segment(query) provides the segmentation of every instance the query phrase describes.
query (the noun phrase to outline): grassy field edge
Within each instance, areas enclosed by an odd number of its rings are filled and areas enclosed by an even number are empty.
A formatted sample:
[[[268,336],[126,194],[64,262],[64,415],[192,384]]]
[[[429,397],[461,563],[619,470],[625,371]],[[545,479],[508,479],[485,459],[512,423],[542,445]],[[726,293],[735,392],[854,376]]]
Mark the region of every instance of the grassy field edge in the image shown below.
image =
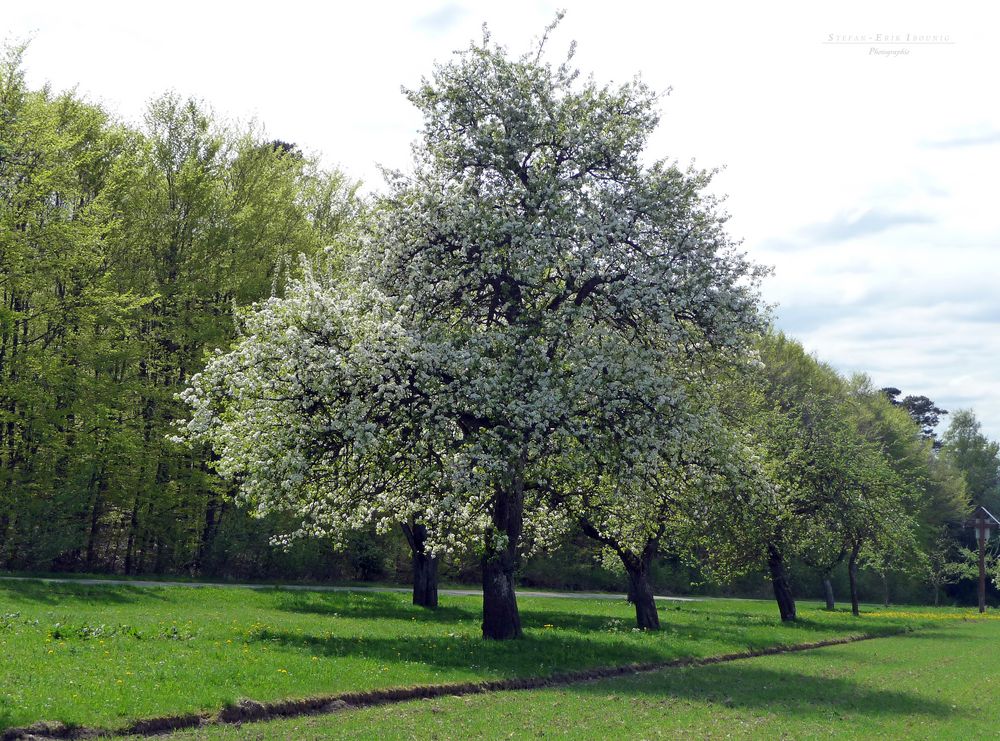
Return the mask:
[[[902,628],[893,632],[865,633],[804,643],[773,646],[705,657],[688,657],[670,660],[599,667],[537,676],[529,676],[473,682],[445,683],[386,688],[265,702],[245,699],[226,706],[214,713],[182,714],[139,719],[117,728],[93,728],[43,721],[24,727],[7,729],[0,739],[7,741],[28,738],[70,739],[160,735],[166,732],[214,724],[239,724],[338,712],[446,696],[458,697],[475,694],[542,689],[675,668],[704,666],[754,658],[806,651],[876,639],[895,637],[913,632],[913,628]]]

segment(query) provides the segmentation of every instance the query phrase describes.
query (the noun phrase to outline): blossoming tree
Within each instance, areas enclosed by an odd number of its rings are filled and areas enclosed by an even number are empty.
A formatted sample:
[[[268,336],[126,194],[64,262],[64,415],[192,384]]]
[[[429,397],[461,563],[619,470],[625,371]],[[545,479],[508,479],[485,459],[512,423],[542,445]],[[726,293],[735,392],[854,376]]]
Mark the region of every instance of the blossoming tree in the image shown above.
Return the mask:
[[[502,640],[522,635],[513,582],[516,559],[526,544],[544,542],[569,519],[547,494],[552,469],[569,450],[593,445],[628,451],[632,466],[616,466],[616,475],[639,477],[661,463],[672,437],[653,421],[676,406],[680,387],[675,368],[700,347],[738,353],[745,333],[758,324],[756,284],[760,274],[727,237],[715,201],[704,192],[710,175],[664,162],[644,163],[643,150],[657,122],[656,95],[638,80],[616,87],[580,80],[568,60],[558,66],[542,61],[544,40],[535,53],[513,59],[484,33],[484,39],[435,69],[430,79],[406,93],[425,121],[410,173],[391,173],[366,240],[358,248],[341,286],[303,281],[287,297],[262,305],[234,352],[217,357],[187,395],[195,410],[188,431],[210,438],[221,457],[220,469],[239,478],[246,500],[261,508],[292,508],[314,529],[335,530],[365,516],[385,522],[419,514],[432,553],[473,545],[483,555],[483,637]]]
[[[701,540],[706,534],[704,520],[699,513],[705,499],[729,499],[734,491],[758,486],[751,454],[739,431],[719,412],[719,384],[710,379],[745,376],[750,358],[742,354],[723,364],[718,353],[682,353],[683,365],[672,368],[676,385],[669,402],[655,405],[655,414],[648,414],[642,425],[644,434],[619,437],[616,429],[605,430],[606,438],[595,430],[582,445],[570,440],[570,447],[552,462],[550,480],[542,482],[554,502],[590,537],[619,559],[629,580],[628,598],[635,608],[638,629],[658,630],[659,620],[650,578],[651,565],[661,552],[686,553],[689,539]]]

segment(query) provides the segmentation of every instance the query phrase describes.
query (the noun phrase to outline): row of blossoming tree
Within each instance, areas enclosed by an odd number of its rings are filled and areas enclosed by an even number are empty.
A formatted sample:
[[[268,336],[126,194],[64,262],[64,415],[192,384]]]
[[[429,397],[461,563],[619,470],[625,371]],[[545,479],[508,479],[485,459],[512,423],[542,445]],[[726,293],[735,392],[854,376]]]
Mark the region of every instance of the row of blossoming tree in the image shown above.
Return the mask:
[[[724,230],[725,216],[708,190],[711,173],[646,159],[646,144],[658,121],[655,93],[638,80],[614,87],[580,79],[569,58],[558,65],[544,61],[544,38],[535,53],[514,59],[485,35],[406,94],[424,117],[410,172],[391,172],[361,236],[330,247],[324,259],[308,261],[284,293],[240,314],[240,337],[230,352],[217,352],[183,397],[193,411],[180,436],[212,444],[220,473],[237,481],[241,501],[257,513],[290,512],[302,526],[288,537],[321,536],[342,544],[350,532],[374,523],[381,532],[401,526],[414,554],[414,602],[436,605],[436,559],[449,552],[474,550],[482,559],[484,637],[504,640],[522,635],[515,594],[515,564],[524,553],[550,545],[575,526],[621,558],[640,629],[659,626],[648,570],[660,549],[682,551],[724,574],[766,565],[784,620],[796,617],[783,563],[792,555],[825,564],[879,553],[912,537],[912,484],[889,461],[883,420],[864,420],[886,411],[864,387],[852,388],[782,337],[770,335],[757,287],[766,270],[750,262]],[[923,448],[904,452],[925,461]]]

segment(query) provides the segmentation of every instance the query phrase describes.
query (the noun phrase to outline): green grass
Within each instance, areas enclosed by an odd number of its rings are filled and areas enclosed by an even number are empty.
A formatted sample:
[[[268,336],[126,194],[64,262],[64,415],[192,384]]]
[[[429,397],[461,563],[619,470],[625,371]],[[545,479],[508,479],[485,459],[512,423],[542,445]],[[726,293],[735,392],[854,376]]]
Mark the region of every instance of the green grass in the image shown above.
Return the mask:
[[[537,598],[521,600],[526,639],[512,643],[484,642],[480,637],[480,598],[444,596],[441,608],[432,612],[410,606],[408,595],[112,585],[107,586],[0,582],[0,648],[4,656],[0,678],[0,728],[47,720],[114,728],[136,718],[210,710],[244,697],[262,701],[394,686],[547,674],[562,670],[716,654],[772,645],[814,641],[849,633],[887,631],[929,623],[926,618],[907,616],[853,619],[846,613],[825,613],[815,605],[802,605],[800,622],[781,626],[771,602],[717,601],[662,605],[663,630],[658,635],[633,632],[633,611],[623,602]]]
[[[997,706],[1000,701],[1000,679],[996,673],[996,647],[1000,641],[1000,621],[944,621],[936,627],[899,637],[700,667],[682,668],[552,689],[446,698],[236,727],[220,726],[175,735],[175,739],[305,739],[336,738],[419,739],[552,737],[582,739],[651,738],[994,738],[999,734]]]

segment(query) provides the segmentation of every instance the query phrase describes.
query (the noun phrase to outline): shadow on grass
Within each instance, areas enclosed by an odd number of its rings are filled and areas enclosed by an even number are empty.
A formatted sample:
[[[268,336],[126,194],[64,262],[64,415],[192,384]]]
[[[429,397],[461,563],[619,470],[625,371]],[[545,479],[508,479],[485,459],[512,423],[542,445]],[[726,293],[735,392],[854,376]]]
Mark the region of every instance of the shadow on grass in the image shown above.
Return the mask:
[[[548,609],[521,609],[522,624],[528,633],[523,641],[495,643],[480,640],[481,611],[476,601],[442,606],[433,611],[411,605],[406,595],[367,593],[299,593],[277,592],[271,596],[277,609],[296,613],[373,621],[390,620],[417,625],[455,627],[455,636],[400,634],[393,628],[380,635],[345,636],[337,631],[291,632],[272,625],[249,640],[270,642],[313,655],[366,658],[390,663],[411,662],[449,669],[473,667],[499,676],[542,675],[561,670],[648,662],[811,642],[824,638],[860,633],[891,634],[900,631],[899,623],[858,620],[848,615],[838,620],[815,620],[804,617],[790,624],[739,608],[661,606],[661,631],[647,634],[634,634],[631,610],[606,611],[602,614],[572,612],[572,603]]]
[[[335,658],[351,657],[377,661],[386,664],[416,663],[439,669],[470,669],[472,674],[484,677],[543,676],[561,671],[672,659],[690,655],[679,647],[664,644],[653,652],[645,642],[601,641],[552,631],[547,635],[532,635],[513,642],[483,641],[478,635],[383,637],[318,636],[271,629],[266,629],[256,634],[250,641],[275,644],[311,655]]]
[[[889,715],[923,715],[938,718],[961,715],[949,704],[924,696],[897,690],[874,688],[848,678],[823,676],[791,670],[753,665],[757,658],[738,662],[699,667],[683,670],[670,669],[650,674],[573,686],[572,693],[585,696],[614,695],[638,698],[640,702],[665,704],[671,699],[716,703],[731,708],[763,710],[779,715],[827,715],[834,711],[873,717]]]
[[[817,634],[828,635],[867,632],[885,634],[899,631],[899,622],[859,620],[847,614],[816,620],[803,616],[793,623],[782,624],[777,615],[767,616],[737,608],[720,610],[719,605],[684,607],[661,603],[658,608],[661,618],[661,635],[690,635],[695,625],[698,633],[708,632],[713,637],[742,646],[747,629],[773,630],[779,627],[786,635],[783,642],[804,642],[815,640]],[[477,599],[466,599],[456,604],[444,604],[433,610],[410,605],[408,594],[341,592],[292,592],[277,590],[270,593],[275,609],[307,615],[444,624],[474,623],[477,627],[481,621],[481,608]],[[631,607],[611,611],[615,603],[601,604],[601,613],[575,611],[572,601],[541,609],[534,598],[523,599],[520,614],[525,629],[542,629],[547,626],[589,633],[607,633],[612,624],[627,632],[634,626],[634,613]]]
[[[56,583],[33,580],[2,580],[0,584],[0,594],[5,595],[4,601],[8,604],[13,601],[31,602],[48,605],[65,605],[67,599],[106,605],[115,605],[154,601],[162,601],[167,598],[156,589],[126,585],[97,585],[77,584],[65,582]]]
[[[780,629],[792,635],[801,634],[797,641],[804,642],[816,639],[810,634],[821,633],[827,635],[866,632],[896,632],[899,626],[890,624],[874,625],[867,621],[861,622],[852,619],[817,621],[804,616],[791,623],[782,623],[776,613],[773,617],[737,610],[724,610],[715,605],[709,608],[686,608],[682,610],[668,606],[659,606],[660,634],[675,632],[688,634],[694,626],[700,633],[703,627],[707,632],[716,634],[737,633],[750,629]],[[607,630],[609,621],[618,619],[624,629],[629,630],[635,625],[634,610],[630,607],[620,615],[601,615],[567,612],[557,613],[533,609],[522,609],[520,613],[524,627],[542,627],[546,624],[553,624],[561,628],[577,629],[583,631]]]
[[[396,593],[350,592],[293,592],[276,590],[269,593],[274,600],[274,609],[301,614],[336,617],[391,620],[428,622],[449,624],[480,619],[480,605],[472,604],[467,608],[459,606],[442,606],[432,609],[415,606],[409,602],[409,596]]]
[[[857,645],[832,647],[815,673],[815,652],[797,652],[770,659],[755,658],[707,666],[668,668],[658,672],[567,686],[568,692],[588,696],[614,696],[643,704],[667,704],[674,699],[701,701],[789,715],[817,715],[838,711],[871,716],[899,714],[947,717],[959,714],[946,703],[902,691],[868,686],[851,678],[860,667],[886,664],[884,658],[872,656],[873,643],[860,650]],[[467,670],[479,677],[545,676],[579,669],[670,660],[689,656],[696,643],[718,637],[707,630],[692,637],[692,643],[661,642],[648,635],[636,640],[600,640],[554,631],[512,642],[487,642],[465,636],[408,638],[315,636],[268,630],[256,638],[314,655],[361,658],[388,664],[417,663],[444,670]]]
[[[410,604],[408,595],[380,593],[340,592],[291,592],[276,590],[271,593],[275,609],[301,614],[373,620],[396,620],[410,622],[449,624],[474,623],[477,627],[482,623],[481,603],[474,598],[455,604],[443,604],[431,610]],[[588,631],[606,630],[610,620],[622,620],[627,631],[631,626],[631,612],[621,616],[608,614],[602,615],[572,612],[572,605],[560,606],[555,610],[523,609],[519,610],[523,626],[528,629],[556,625],[561,628]],[[455,598],[445,597],[449,602]]]
[[[682,613],[670,608],[660,608],[660,630],[653,635],[686,640],[714,640],[738,647],[758,648],[769,645],[803,643],[850,634],[893,635],[901,630],[903,622],[859,620],[848,617],[841,620],[815,620],[808,617],[801,617],[791,623],[782,623],[778,617],[765,617],[758,613],[749,613],[738,610],[721,610],[716,607],[710,610],[691,608]],[[582,632],[606,632],[614,617],[567,613],[555,614],[525,609],[521,613],[523,626],[539,628],[546,624],[552,624],[560,628],[578,630]],[[627,617],[618,618],[623,630],[630,631],[635,620],[630,611]]]
[[[479,676],[544,676],[563,671],[656,662],[761,649],[777,645],[810,642],[815,635],[748,635],[730,627],[689,625],[647,634],[602,632],[586,633],[558,629],[531,631],[522,640],[507,642],[484,641],[480,638],[477,625],[471,632],[467,623],[460,631],[446,635],[411,635],[399,636],[315,634],[268,627],[253,634],[247,642],[274,645],[307,655],[334,658],[358,658],[386,664],[419,664],[442,670],[472,669]]]

